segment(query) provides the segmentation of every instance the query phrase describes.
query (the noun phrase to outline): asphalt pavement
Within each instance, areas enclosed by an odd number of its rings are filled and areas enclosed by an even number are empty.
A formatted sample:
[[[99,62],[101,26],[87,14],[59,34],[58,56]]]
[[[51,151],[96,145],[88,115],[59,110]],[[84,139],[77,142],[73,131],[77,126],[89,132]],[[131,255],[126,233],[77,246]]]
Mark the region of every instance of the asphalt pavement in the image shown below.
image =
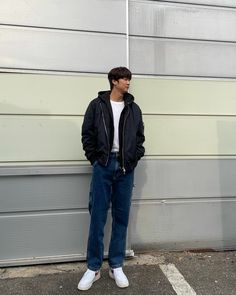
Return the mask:
[[[98,295],[115,294],[124,294],[147,295],[151,294],[168,295],[236,295],[236,251],[228,251],[226,252],[205,252],[201,253],[189,252],[154,252],[139,254],[133,258],[125,261],[124,271],[129,279],[130,287],[123,289],[118,288],[108,274],[108,267],[107,262],[104,262],[101,272],[101,279],[94,283],[91,289],[87,291],[78,291],[77,285],[86,268],[85,262],[81,262],[57,264],[17,267],[0,268],[0,295],[53,295],[94,294]]]

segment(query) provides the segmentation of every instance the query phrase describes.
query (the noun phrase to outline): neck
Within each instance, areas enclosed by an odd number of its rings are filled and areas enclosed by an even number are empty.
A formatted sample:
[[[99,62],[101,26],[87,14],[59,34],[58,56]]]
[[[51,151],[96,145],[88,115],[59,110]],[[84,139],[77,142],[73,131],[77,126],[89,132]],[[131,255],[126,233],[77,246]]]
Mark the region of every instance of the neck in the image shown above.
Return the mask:
[[[123,93],[122,93],[118,91],[114,88],[113,88],[110,95],[110,99],[117,102],[122,101],[124,100],[124,96]]]

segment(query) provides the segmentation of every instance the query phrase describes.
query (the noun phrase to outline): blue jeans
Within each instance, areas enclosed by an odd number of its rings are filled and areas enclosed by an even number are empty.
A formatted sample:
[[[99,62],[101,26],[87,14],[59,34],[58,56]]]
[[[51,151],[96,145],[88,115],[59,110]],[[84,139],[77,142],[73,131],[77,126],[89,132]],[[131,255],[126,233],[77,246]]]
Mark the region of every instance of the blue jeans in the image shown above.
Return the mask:
[[[90,190],[89,209],[91,218],[87,250],[87,264],[89,269],[94,271],[98,270],[102,266],[104,249],[103,239],[104,235],[104,228],[107,218],[107,214],[111,203],[112,207],[112,230],[108,256],[108,260],[110,267],[115,268],[122,266],[125,254],[126,242],[126,238],[133,185],[134,171],[123,174],[116,157],[116,154],[112,153],[109,159],[107,166],[105,167],[96,162],[93,164],[93,172]]]

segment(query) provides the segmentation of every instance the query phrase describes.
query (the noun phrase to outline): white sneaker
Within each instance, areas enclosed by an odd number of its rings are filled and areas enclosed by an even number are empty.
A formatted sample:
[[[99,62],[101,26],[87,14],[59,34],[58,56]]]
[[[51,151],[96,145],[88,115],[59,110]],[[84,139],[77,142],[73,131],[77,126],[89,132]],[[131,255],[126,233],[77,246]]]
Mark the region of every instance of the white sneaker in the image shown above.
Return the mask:
[[[85,272],[78,285],[78,289],[81,290],[88,290],[92,286],[93,282],[97,281],[101,276],[100,271],[94,271],[87,269],[87,271]]]
[[[129,282],[127,278],[122,269],[122,267],[118,267],[120,268],[110,269],[109,272],[109,276],[113,279],[114,279],[118,287],[123,288],[125,288],[129,286]]]

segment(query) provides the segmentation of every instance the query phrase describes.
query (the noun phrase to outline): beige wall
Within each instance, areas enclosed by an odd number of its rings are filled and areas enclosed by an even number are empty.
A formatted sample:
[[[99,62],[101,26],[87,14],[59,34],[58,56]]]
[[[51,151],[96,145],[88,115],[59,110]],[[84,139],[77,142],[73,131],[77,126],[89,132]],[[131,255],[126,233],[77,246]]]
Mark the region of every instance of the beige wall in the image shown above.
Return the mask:
[[[81,127],[83,115],[90,100],[96,96],[99,90],[108,89],[109,85],[104,75],[77,75],[71,76],[53,75],[15,74],[2,74],[0,76],[0,86],[2,94],[0,98],[0,134],[1,138],[0,153],[1,165],[21,163],[36,163],[41,162],[66,164],[72,161],[76,162],[85,160],[80,140]],[[145,78],[135,77],[132,81],[131,92],[136,96],[136,101],[142,108],[145,126],[146,142],[146,156],[151,158],[174,157],[179,158],[188,156],[195,157],[218,157],[227,156],[231,157],[236,155],[236,139],[234,135],[236,120],[234,116],[236,112],[236,83],[232,81],[167,79],[159,78]]]

